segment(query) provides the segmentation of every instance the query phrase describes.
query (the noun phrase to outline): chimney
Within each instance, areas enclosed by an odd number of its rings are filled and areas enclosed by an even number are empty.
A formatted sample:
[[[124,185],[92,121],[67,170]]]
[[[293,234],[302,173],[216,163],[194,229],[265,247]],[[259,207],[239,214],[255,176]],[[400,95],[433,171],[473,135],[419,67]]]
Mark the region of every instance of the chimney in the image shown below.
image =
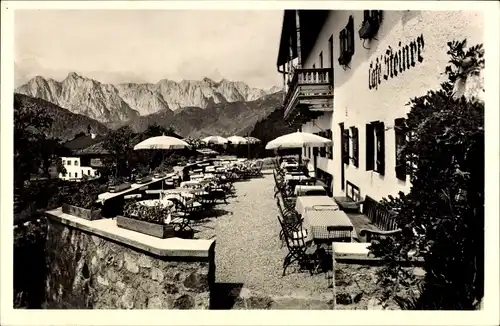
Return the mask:
[[[88,133],[91,137],[91,139],[95,139],[96,135],[92,130],[91,126],[90,125],[89,123],[87,130],[88,130]]]

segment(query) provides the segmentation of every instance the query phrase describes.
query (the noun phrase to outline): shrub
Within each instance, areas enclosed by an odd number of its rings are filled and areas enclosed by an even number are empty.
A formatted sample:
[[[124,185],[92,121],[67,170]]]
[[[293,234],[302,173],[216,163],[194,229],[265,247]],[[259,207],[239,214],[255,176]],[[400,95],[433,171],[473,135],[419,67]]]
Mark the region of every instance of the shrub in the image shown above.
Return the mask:
[[[98,204],[95,202],[98,200],[98,196],[101,190],[101,186],[97,183],[87,182],[80,182],[77,191],[67,195],[64,200],[67,204],[79,207],[86,209],[93,209],[98,207]]]
[[[473,66],[466,69],[475,76],[484,66],[482,45],[474,46],[465,51],[465,42],[448,42],[451,65],[444,70],[449,79],[436,91],[429,91],[426,95],[410,100],[411,109],[405,122],[404,130],[408,136],[406,143],[401,152],[402,157],[406,160],[412,186],[408,194],[401,193],[395,198],[390,196],[382,201],[383,205],[397,213],[399,227],[404,231],[392,240],[388,239],[372,243],[371,250],[376,256],[383,257],[388,263],[379,275],[386,290],[383,300],[396,299],[403,309],[476,309],[484,294],[484,103],[474,98],[468,99],[454,93],[456,82],[465,78],[462,61],[473,62]],[[414,282],[412,276],[404,272],[397,260],[408,260],[410,250],[416,250],[424,259],[425,276],[420,295],[408,300],[398,297],[397,293],[412,286]]]
[[[165,207],[159,203],[155,205],[149,206],[141,205],[134,201],[132,201],[125,204],[123,212],[124,212],[124,216],[148,222],[159,224],[164,224],[165,219],[167,211]]]

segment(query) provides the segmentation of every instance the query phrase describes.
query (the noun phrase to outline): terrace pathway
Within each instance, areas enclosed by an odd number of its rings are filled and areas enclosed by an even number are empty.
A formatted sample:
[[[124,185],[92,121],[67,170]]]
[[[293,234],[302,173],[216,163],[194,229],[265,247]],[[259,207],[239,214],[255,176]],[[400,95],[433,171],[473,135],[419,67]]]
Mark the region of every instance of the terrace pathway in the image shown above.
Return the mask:
[[[216,222],[216,288],[212,291],[213,295],[212,308],[220,309],[331,309],[332,290],[327,288],[327,281],[324,273],[312,276],[307,272],[299,271],[294,266],[288,267],[286,276],[282,277],[282,264],[287,251],[286,246],[282,249],[279,237],[278,210],[273,194],[274,183],[272,172],[264,170],[264,177],[235,183],[236,197],[231,198],[227,206],[221,205],[222,209],[232,212],[218,218]]]

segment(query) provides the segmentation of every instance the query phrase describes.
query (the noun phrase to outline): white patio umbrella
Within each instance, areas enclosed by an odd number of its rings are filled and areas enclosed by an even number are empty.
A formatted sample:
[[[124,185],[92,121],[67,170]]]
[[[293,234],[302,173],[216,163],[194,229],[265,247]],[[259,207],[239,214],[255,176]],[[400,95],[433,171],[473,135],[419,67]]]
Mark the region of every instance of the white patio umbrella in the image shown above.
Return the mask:
[[[163,135],[161,136],[157,136],[149,138],[141,142],[134,146],[134,150],[147,149],[176,149],[189,148],[190,146],[188,143],[180,139],[173,137]]]
[[[304,146],[322,147],[331,145],[332,141],[329,139],[309,133],[305,133],[299,131],[297,132],[281,136],[267,143],[265,149],[293,148],[301,148]]]
[[[235,136],[237,135],[229,137],[226,139],[231,142],[231,143],[236,145],[243,144],[247,144],[248,142],[249,141],[245,138],[240,136]]]
[[[134,146],[134,150],[153,149],[161,149],[170,150],[177,149],[190,148],[191,146],[186,142],[180,139],[173,137],[163,135],[161,136],[157,136],[149,138],[141,142]],[[162,191],[163,189],[163,180],[162,182]],[[163,157],[162,160],[163,162]]]
[[[247,137],[246,136],[246,140],[251,144],[260,143],[261,141],[260,139],[253,137],[249,137],[251,136]]]
[[[202,139],[202,141],[208,144],[214,144],[221,145],[226,144],[229,142],[228,139],[225,138],[220,136],[210,136]]]

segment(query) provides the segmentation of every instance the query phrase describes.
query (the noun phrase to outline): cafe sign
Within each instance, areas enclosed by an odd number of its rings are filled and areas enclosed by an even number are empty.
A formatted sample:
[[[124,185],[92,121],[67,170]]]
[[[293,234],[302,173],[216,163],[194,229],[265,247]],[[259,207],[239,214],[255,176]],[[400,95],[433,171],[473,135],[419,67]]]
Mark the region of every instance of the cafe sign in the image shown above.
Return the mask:
[[[423,34],[404,46],[401,41],[398,43],[398,47],[394,50],[390,45],[385,53],[381,55],[371,62],[369,66],[369,71],[368,75],[369,79],[369,89],[378,89],[378,85],[382,83],[385,80],[396,77],[403,72],[412,68],[418,63],[423,61],[422,53],[424,49],[424,39]]]

